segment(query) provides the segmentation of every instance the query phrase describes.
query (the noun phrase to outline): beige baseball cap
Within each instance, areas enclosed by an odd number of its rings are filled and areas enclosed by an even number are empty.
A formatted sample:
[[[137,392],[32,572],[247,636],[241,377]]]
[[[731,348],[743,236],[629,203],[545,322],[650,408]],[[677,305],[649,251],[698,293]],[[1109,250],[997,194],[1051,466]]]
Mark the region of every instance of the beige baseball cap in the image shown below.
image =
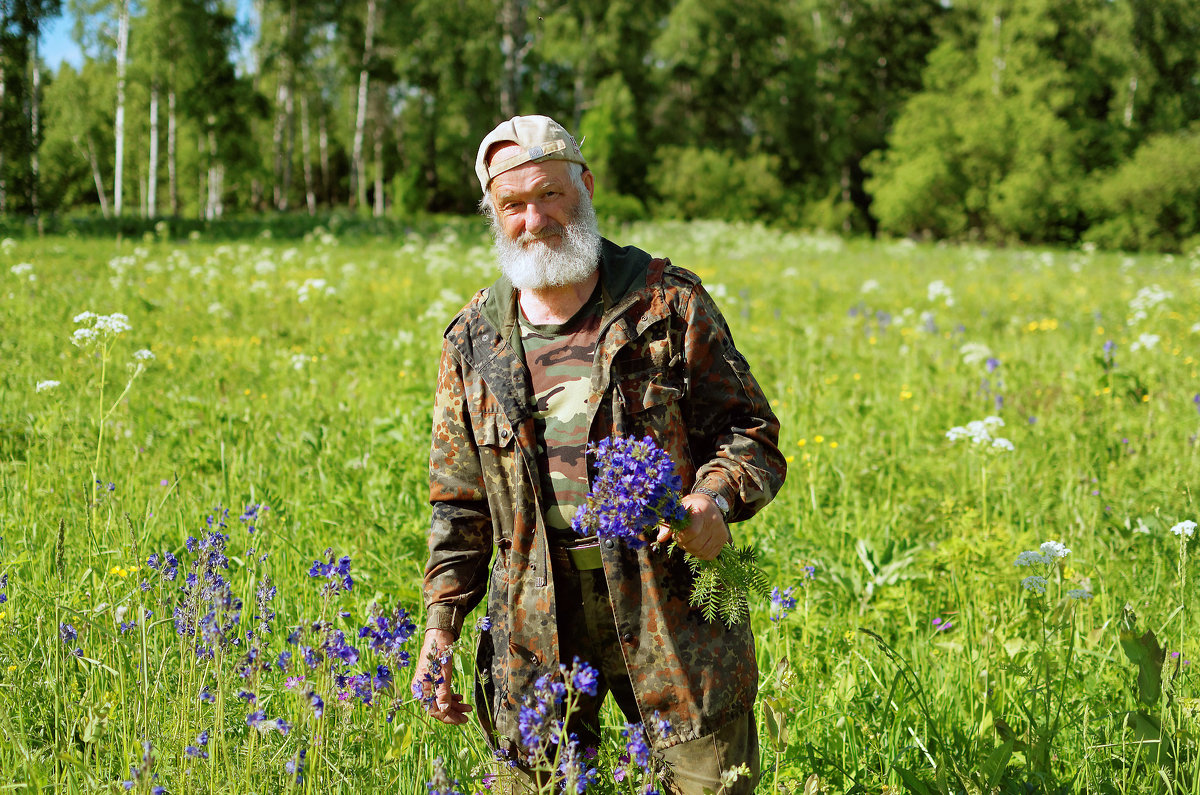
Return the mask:
[[[530,162],[540,162],[548,160],[562,160],[587,166],[579,146],[567,130],[551,118],[540,115],[517,116],[500,124],[485,137],[479,147],[476,163],[476,172],[482,189],[486,192],[491,180],[500,174]],[[487,163],[488,150],[495,144],[509,142],[518,143],[522,151],[492,163]]]

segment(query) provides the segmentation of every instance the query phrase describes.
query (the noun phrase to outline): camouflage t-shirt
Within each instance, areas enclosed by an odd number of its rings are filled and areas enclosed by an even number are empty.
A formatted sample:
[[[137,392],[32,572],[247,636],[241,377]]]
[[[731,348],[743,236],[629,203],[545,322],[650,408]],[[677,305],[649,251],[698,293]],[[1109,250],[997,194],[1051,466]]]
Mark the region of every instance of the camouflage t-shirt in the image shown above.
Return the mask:
[[[542,486],[544,519],[551,535],[568,544],[577,541],[578,537],[571,528],[571,520],[578,507],[583,504],[589,489],[585,452],[588,441],[587,405],[592,364],[599,332],[602,309],[601,293],[598,289],[581,309],[565,324],[535,326],[520,315],[521,340],[532,383],[532,406],[538,445],[538,463]]]

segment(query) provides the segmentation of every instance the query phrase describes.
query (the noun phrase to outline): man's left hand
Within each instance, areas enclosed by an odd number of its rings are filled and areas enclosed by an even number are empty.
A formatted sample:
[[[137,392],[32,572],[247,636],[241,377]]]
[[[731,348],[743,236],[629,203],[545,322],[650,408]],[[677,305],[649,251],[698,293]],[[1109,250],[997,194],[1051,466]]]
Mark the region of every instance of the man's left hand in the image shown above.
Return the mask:
[[[702,560],[712,560],[716,558],[725,544],[731,540],[731,534],[719,508],[712,498],[704,494],[690,494],[683,497],[681,501],[689,516],[690,524],[686,529],[672,532],[669,527],[661,527],[657,539],[661,543],[666,543],[673,538],[685,551]]]

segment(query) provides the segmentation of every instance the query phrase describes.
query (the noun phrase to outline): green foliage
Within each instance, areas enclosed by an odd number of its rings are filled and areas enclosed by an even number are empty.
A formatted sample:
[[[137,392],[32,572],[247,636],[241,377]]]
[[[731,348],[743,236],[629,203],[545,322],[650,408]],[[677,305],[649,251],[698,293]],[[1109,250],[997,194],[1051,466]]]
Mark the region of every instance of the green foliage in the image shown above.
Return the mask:
[[[785,200],[785,189],[778,176],[778,159],[770,155],[762,154],[740,157],[731,151],[682,147],[665,147],[659,150],[659,159],[651,171],[651,182],[660,198],[659,207],[661,212],[669,217],[689,219],[696,218],[719,218],[748,221],[777,213]]]
[[[750,593],[764,598],[768,595],[770,584],[767,576],[757,563],[758,555],[751,545],[741,547],[726,545],[715,560],[707,561],[688,555],[687,561],[695,577],[689,604],[701,608],[705,619],[710,622],[719,619],[729,627],[748,620],[750,615],[749,598]]]
[[[796,586],[792,614],[775,622],[762,599],[749,600],[759,673],[765,792],[926,791],[1181,793],[1199,779],[1198,722],[1196,559],[1167,528],[1200,515],[1193,486],[1200,480],[1195,258],[841,240],[757,225],[636,223],[613,238],[663,255],[703,276],[779,419],[789,478],[775,502],[733,532],[778,587]],[[352,557],[355,586],[329,614],[351,642],[372,601],[406,606],[422,624],[420,582],[426,553],[430,401],[445,320],[495,275],[486,226],[478,217],[401,220],[279,214],[215,223],[126,219],[120,242],[96,219],[46,219],[63,234],[0,236],[0,383],[0,577],[9,577],[0,613],[0,770],[10,779],[49,791],[114,792],[152,741],[154,770],[168,791],[288,791],[283,768],[303,744],[310,749],[303,792],[426,792],[436,756],[472,792],[492,763],[480,736],[427,721],[405,706],[387,723],[386,705],[409,691],[405,667],[379,708],[328,697],[320,722],[288,675],[333,688],[311,671],[259,671],[259,708],[295,724],[288,735],[250,731],[238,673],[221,658],[222,708],[197,699],[202,674],[217,682],[216,661],[200,660],[175,633],[171,613],[181,584],[148,578],[147,555],[168,550],[182,558],[218,502],[231,508],[230,570],[247,629],[262,574],[279,588],[271,652],[286,648],[286,629],[321,617],[320,583],[306,573],[327,546]],[[99,477],[117,488],[94,499],[100,359],[69,342],[81,311],[126,312],[132,329],[112,349]],[[1073,549],[1050,585],[1093,593],[1067,611],[1022,589],[1015,554],[1051,537]],[[945,437],[947,429],[990,414],[1001,416],[1016,450],[987,464]],[[611,774],[622,714],[603,712],[601,762]],[[118,404],[133,351],[146,347],[156,356]],[[1164,655],[1133,663],[1124,651],[1151,630]],[[273,507],[252,536],[235,516],[251,500]],[[1141,666],[1162,681],[1156,706],[1141,701]],[[183,751],[222,719],[203,761]],[[79,630],[77,658],[55,633],[60,620]],[[457,658],[456,683],[470,696],[471,654]],[[119,630],[142,606],[156,614],[133,632]],[[1177,751],[1164,765],[1153,741],[1156,729]],[[1138,606],[1137,626],[1119,621],[1125,602]],[[1143,287],[1162,297],[1147,307]]]
[[[1094,221],[1084,238],[1106,247],[1130,250],[1147,249],[1169,251],[1186,251],[1200,245],[1200,128],[1194,125],[1190,130],[1171,135],[1150,136],[1134,153],[1131,159],[1113,170],[1099,174],[1094,179],[1090,199]]]

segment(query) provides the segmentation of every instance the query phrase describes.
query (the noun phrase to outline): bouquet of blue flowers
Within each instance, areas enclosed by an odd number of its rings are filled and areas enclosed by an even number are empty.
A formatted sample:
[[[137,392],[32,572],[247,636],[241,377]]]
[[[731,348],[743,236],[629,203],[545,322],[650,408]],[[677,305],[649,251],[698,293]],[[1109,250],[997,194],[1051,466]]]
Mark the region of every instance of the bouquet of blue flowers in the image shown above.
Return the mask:
[[[581,536],[595,535],[602,539],[616,539],[636,550],[648,546],[647,535],[660,525],[667,524],[675,531],[686,529],[690,520],[681,501],[681,480],[669,455],[648,436],[640,440],[614,436],[589,446],[587,451],[595,456],[597,471],[592,490],[572,520],[573,529]],[[712,621],[719,617],[730,627],[749,618],[748,593],[753,592],[765,598],[768,592],[768,580],[757,564],[757,553],[751,546],[739,547],[727,543],[715,560],[705,561],[685,552],[686,560],[696,577],[689,603],[702,608],[706,620]],[[667,552],[672,553],[678,544],[672,541]]]

